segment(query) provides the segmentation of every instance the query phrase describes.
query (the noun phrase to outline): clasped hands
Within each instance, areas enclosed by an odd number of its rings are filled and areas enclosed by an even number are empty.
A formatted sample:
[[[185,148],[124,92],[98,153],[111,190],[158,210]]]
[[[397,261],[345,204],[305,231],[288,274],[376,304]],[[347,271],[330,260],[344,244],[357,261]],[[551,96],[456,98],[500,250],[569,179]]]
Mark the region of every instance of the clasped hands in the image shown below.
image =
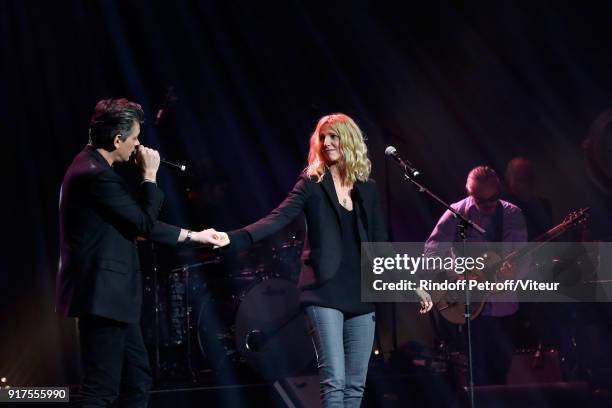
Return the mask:
[[[221,232],[217,231],[213,228],[209,228],[201,231],[193,232],[191,236],[191,241],[196,242],[203,244],[212,245],[214,249],[220,248],[225,246],[229,244],[230,240],[226,232]]]

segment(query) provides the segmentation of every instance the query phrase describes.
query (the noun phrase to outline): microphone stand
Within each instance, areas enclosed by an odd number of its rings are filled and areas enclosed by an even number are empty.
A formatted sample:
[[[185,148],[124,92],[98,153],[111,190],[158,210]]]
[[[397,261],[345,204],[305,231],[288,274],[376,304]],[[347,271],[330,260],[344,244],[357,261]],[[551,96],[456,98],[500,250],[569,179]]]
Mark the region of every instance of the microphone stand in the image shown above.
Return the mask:
[[[467,233],[467,229],[471,227],[482,234],[487,233],[483,228],[460,213],[453,208],[447,203],[413,178],[420,173],[413,168],[409,169],[404,164],[404,178],[417,187],[418,191],[427,195],[439,203],[453,214],[454,218],[458,220],[457,229],[461,238],[464,254],[466,253]],[[469,290],[466,276],[465,295],[465,310],[464,314],[467,333],[467,361],[469,375],[468,388],[468,396],[470,408],[475,408],[474,393],[473,368],[471,324],[471,302]]]

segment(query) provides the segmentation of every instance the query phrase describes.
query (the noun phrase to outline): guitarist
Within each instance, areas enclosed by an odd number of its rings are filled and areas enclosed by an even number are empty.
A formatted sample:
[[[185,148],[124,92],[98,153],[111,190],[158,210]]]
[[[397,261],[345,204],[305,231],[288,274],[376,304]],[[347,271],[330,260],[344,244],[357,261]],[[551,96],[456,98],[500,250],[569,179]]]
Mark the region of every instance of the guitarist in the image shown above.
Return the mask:
[[[467,197],[451,205],[455,209],[484,228],[487,232],[483,235],[470,227],[467,231],[467,242],[490,242],[519,243],[527,241],[527,231],[523,213],[517,206],[500,199],[501,183],[495,171],[487,166],[477,166],[469,172],[466,183]],[[505,384],[513,352],[512,335],[518,304],[511,293],[499,293],[490,298],[496,301],[486,303],[482,312],[472,323],[473,358],[474,380],[476,385]],[[448,209],[439,220],[425,244],[425,256],[449,256],[450,243],[462,241],[458,232],[457,221]],[[499,279],[512,279],[522,274],[523,268],[505,263],[498,273]],[[515,244],[503,245],[506,250],[513,251]]]

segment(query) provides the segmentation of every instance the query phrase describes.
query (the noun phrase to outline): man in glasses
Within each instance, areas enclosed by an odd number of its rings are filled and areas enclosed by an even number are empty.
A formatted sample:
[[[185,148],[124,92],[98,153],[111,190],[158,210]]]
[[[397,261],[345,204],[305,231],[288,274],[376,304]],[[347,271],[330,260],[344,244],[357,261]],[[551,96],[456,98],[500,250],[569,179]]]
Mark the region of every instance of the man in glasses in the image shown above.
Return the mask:
[[[497,245],[491,244],[491,247],[502,247],[507,251],[513,250],[516,243],[527,242],[527,231],[523,214],[517,206],[500,199],[501,183],[495,171],[487,166],[477,166],[469,172],[466,183],[467,197],[451,205],[456,210],[485,229],[484,235],[472,228],[467,228],[467,242],[494,243],[504,243]],[[493,301],[486,303],[481,313],[472,323],[472,333],[474,357],[474,381],[476,385],[504,384],[513,354],[512,333],[515,322],[514,316],[518,310],[516,299],[510,292],[490,296]],[[439,220],[425,244],[425,256],[449,256],[450,243],[461,242],[457,221],[450,211],[446,211]],[[516,265],[505,264],[498,273],[498,279],[512,279],[522,275],[524,262]],[[454,248],[462,248],[456,244]]]

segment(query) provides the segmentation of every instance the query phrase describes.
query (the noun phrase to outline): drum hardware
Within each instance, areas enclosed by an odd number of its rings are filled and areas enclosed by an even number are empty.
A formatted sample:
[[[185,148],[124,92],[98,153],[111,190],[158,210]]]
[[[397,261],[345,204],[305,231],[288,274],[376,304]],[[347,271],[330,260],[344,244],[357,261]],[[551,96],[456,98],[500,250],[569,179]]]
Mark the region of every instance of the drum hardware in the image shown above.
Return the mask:
[[[240,268],[236,273],[232,271],[231,275],[232,279],[236,280],[247,279],[253,279],[259,276],[265,276],[268,269],[265,264],[258,264],[252,267],[244,267]]]
[[[215,372],[219,373],[223,367],[229,363],[233,365],[238,364],[240,356],[236,352],[233,342],[235,335],[234,317],[241,297],[234,293],[236,281],[232,278],[228,287],[214,289],[210,288],[202,297],[197,312],[197,321],[194,327],[200,354],[206,361],[208,366]],[[238,283],[244,284],[244,279]]]
[[[192,314],[192,310],[190,306],[189,292],[195,289],[189,287],[191,282],[189,277],[191,269],[199,268],[211,264],[216,264],[220,263],[220,257],[215,258],[205,261],[172,269],[169,276],[169,282],[170,312],[170,319],[172,331],[170,341],[171,345],[180,345],[185,341],[190,342],[187,333],[190,325],[190,318]],[[188,350],[190,350],[190,344],[188,344]]]
[[[214,264],[218,264],[221,262],[220,257],[217,256],[212,259],[205,261],[193,264],[184,265],[173,269],[169,272],[173,272],[186,271],[190,269],[198,268],[207,265]]]
[[[185,299],[186,293],[186,289],[181,274],[176,272],[170,273],[169,288],[169,308],[171,332],[170,335],[170,344],[176,345],[180,345],[183,343],[186,333],[186,328],[183,323],[183,316],[187,315],[186,303]]]
[[[206,261],[181,266],[172,269],[166,274],[154,267],[152,277],[146,277],[148,282],[144,291],[152,292],[154,317],[153,326],[153,346],[155,365],[156,370],[164,376],[186,375],[195,378],[196,373],[192,364],[193,360],[192,341],[190,337],[193,315],[191,294],[206,290],[206,283],[194,278],[193,272],[220,262],[220,258],[216,256]]]
[[[299,311],[287,319],[281,324],[277,327],[265,333],[258,329],[254,329],[248,332],[245,337],[245,346],[248,351],[257,352],[261,351],[266,345],[270,339],[278,333],[288,324],[294,319],[298,317],[302,313]]]
[[[291,278],[299,273],[302,242],[294,236],[272,250],[260,247],[257,252],[246,253],[237,259],[223,261],[217,256],[183,253],[183,260],[196,260],[197,262],[163,270],[154,268],[152,276],[146,276],[145,290],[153,304],[154,327],[144,327],[149,333],[149,349],[155,352],[155,367],[162,378],[196,377],[206,373],[221,375],[224,369],[230,365],[241,372],[252,373],[254,369],[264,378],[278,378],[298,373],[313,363],[315,358],[306,320],[299,307],[299,290],[294,282],[279,277]],[[221,269],[217,268],[209,269],[214,264],[222,265]],[[287,265],[293,268],[293,272],[288,272]]]
[[[258,352],[267,341],[268,336],[259,330],[255,329],[246,334],[245,341],[245,346],[247,350]]]
[[[297,282],[301,267],[301,261],[300,259],[303,247],[303,241],[296,238],[295,234],[290,236],[289,240],[282,243],[277,247],[272,247],[272,254],[274,277],[284,277],[292,281]]]

